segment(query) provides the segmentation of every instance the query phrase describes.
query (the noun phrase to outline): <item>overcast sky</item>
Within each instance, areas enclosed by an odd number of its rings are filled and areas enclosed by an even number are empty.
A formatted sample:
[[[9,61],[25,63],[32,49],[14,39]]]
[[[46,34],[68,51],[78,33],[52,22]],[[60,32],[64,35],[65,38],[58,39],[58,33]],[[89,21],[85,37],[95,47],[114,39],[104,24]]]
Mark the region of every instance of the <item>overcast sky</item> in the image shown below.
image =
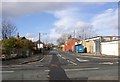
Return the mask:
[[[2,18],[6,18],[10,19],[14,22],[18,29],[18,31],[20,34],[20,36],[24,36],[32,40],[38,40],[38,35],[39,31],[41,34],[41,38],[44,42],[47,38],[48,41],[55,43],[57,39],[58,38],[64,33],[68,33],[81,28],[82,27],[87,27],[87,25],[92,25],[97,34],[97,35],[101,35],[105,36],[110,35],[118,35],[118,3],[116,2],[106,2],[108,1],[104,2],[27,2],[29,1],[23,2],[18,2],[18,0],[12,0],[15,2],[7,2],[7,0],[4,2],[2,4]],[[90,0],[85,0],[88,1]],[[61,0],[57,0],[59,1]],[[96,0],[92,0],[94,1]],[[114,0],[110,0],[112,1]],[[47,32],[47,36],[46,34]]]

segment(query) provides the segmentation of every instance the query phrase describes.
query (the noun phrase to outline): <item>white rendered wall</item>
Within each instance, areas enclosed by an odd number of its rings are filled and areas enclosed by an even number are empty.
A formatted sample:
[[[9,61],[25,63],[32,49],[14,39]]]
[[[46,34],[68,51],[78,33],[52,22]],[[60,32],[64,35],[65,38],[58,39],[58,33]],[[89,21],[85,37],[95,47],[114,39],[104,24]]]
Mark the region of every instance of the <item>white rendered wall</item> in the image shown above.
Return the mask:
[[[110,42],[102,42],[101,45],[101,53],[107,55],[113,55],[118,56],[118,41],[114,41]]]

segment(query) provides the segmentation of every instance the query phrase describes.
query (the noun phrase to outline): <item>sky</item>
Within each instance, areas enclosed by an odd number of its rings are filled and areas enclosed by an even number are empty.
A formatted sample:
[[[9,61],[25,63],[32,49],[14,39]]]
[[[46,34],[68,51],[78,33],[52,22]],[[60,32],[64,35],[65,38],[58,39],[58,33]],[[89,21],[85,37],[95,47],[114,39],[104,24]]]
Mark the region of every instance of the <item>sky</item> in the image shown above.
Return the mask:
[[[13,23],[17,26],[20,36],[24,36],[29,39],[33,41],[39,40],[38,39],[38,34],[40,31],[41,35],[41,40],[45,42],[45,41],[49,42],[56,43],[56,41],[62,34],[67,33],[71,33],[75,30],[79,30],[78,29],[84,28],[88,29],[91,24],[92,28],[93,29],[94,29],[96,34],[100,36],[113,36],[118,35],[118,2],[106,2],[97,2],[94,0],[92,1],[94,2],[89,2],[89,0],[84,0],[87,2],[58,2],[60,1],[56,2],[27,2],[29,1],[23,2],[18,2],[18,0],[9,1],[9,2],[6,0],[6,2],[2,2],[2,16],[3,20],[5,18],[12,20]]]

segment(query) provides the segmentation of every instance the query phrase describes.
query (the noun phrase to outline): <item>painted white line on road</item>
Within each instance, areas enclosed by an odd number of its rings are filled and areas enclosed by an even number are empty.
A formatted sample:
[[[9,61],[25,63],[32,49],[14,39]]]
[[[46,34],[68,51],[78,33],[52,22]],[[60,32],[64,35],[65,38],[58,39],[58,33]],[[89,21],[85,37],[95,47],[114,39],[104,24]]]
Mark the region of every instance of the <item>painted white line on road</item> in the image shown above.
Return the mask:
[[[110,57],[112,58],[99,57],[89,56],[82,55],[81,57],[93,58],[100,59],[118,59],[117,57],[115,58]]]
[[[67,58],[63,57],[61,58],[65,60]]]
[[[71,61],[71,60],[64,57],[59,54],[58,55],[58,56],[70,63],[74,65],[78,65],[77,64]]]
[[[87,70],[96,70],[100,68],[84,68],[82,69],[65,69],[65,71],[76,71]]]
[[[77,58],[75,59],[81,62],[88,62],[90,60],[79,59],[81,58]]]
[[[60,56],[62,55],[58,54],[59,57],[62,57]]]
[[[64,57],[63,57],[59,54],[57,55],[63,59],[67,59]]]
[[[73,65],[77,65],[77,64],[71,61],[69,62],[73,64]]]
[[[2,68],[10,67],[8,66],[0,66],[0,68],[4,67]]]
[[[77,64],[69,60],[66,61],[74,65],[78,65]]]
[[[120,62],[114,62],[118,64]]]
[[[12,65],[8,67],[21,67],[30,66],[27,64],[23,64],[25,65]]]
[[[76,71],[89,70],[98,70],[100,68],[83,68],[81,69],[65,69],[65,71]],[[44,70],[45,72],[49,72],[51,70]]]
[[[45,65],[34,65],[37,67],[43,67]]]
[[[26,63],[29,64],[35,64],[37,62],[29,62],[31,63]]]
[[[44,56],[46,57],[44,57],[39,61],[41,62],[48,56]]]
[[[67,60],[67,62],[70,62],[70,60]]]
[[[21,70],[23,68],[8,68],[11,69],[17,69]]]
[[[113,63],[111,62],[104,62],[102,63],[98,63],[100,64],[109,65],[113,65]]]
[[[0,71],[0,73],[13,73],[15,71]]]
[[[3,68],[15,67],[24,66],[22,65],[11,65],[7,66],[0,66]]]

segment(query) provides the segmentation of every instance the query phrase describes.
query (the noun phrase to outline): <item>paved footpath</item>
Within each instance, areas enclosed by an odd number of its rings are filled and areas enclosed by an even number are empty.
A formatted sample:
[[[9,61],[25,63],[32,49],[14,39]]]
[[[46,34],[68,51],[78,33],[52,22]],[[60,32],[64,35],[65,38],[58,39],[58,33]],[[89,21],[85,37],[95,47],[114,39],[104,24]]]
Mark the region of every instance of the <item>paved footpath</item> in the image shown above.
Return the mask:
[[[40,54],[36,54],[32,56],[25,58],[14,59],[10,60],[2,61],[2,67],[15,65],[19,65],[26,64],[31,62],[35,62],[40,60],[46,55],[42,55],[40,52]]]

